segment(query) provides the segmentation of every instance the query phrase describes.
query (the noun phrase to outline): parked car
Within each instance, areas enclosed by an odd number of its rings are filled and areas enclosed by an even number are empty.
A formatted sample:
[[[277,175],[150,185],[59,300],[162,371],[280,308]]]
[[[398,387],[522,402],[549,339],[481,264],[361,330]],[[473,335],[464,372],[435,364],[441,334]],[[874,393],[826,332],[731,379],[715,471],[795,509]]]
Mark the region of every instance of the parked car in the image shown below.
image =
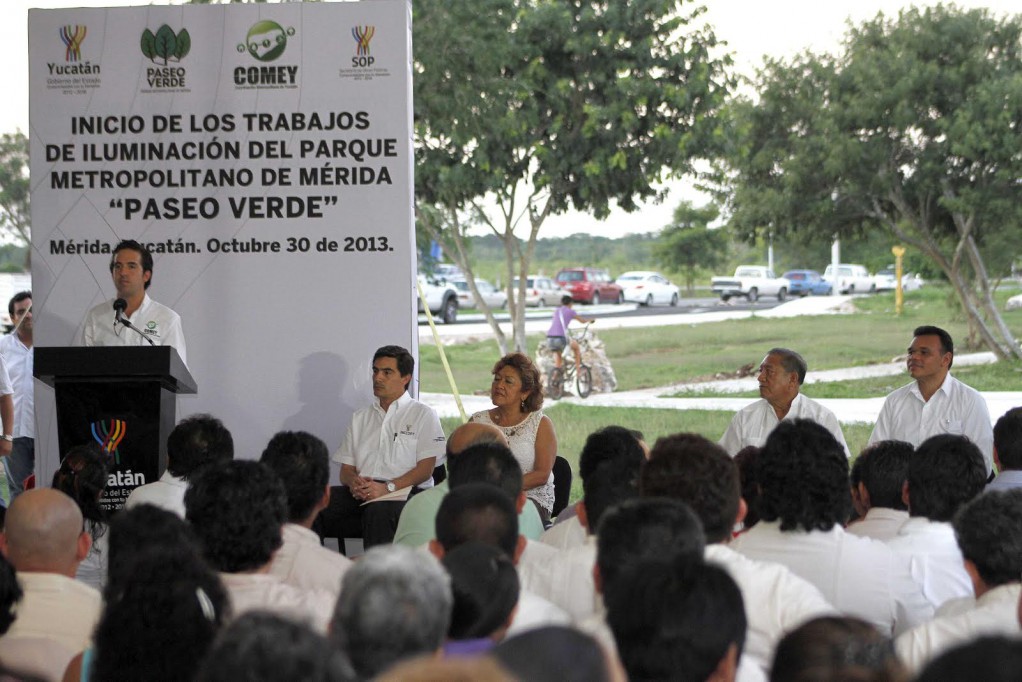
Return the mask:
[[[649,306],[655,303],[665,303],[675,307],[678,303],[679,297],[679,288],[658,272],[650,271],[631,271],[620,275],[616,281],[622,288],[625,301],[635,302],[641,305]]]
[[[624,299],[622,287],[615,283],[606,270],[586,267],[566,268],[559,271],[555,278],[559,285],[569,291],[575,301],[590,304],[596,305],[602,302],[622,303]]]
[[[828,295],[832,293],[833,286],[827,281],[823,279],[819,272],[812,270],[792,270],[782,274],[783,278],[789,280],[789,294],[803,297],[809,295]]]
[[[891,291],[895,289],[897,283],[895,266],[890,266],[877,272],[873,278],[876,291]],[[902,287],[903,291],[912,291],[922,287],[922,278],[917,274],[903,272],[902,279]]]
[[[456,321],[459,304],[457,290],[445,280],[431,278],[419,274],[418,279],[421,285],[431,313],[445,324],[450,324]],[[419,313],[423,312],[422,300],[416,292]]]
[[[776,296],[778,300],[784,301],[787,295],[789,284],[788,280],[781,278],[777,278],[772,270],[766,266],[750,265],[741,265],[736,268],[734,275],[730,277],[718,276],[711,279],[711,290],[719,295],[725,303],[735,296],[743,296],[750,302],[756,302],[760,296]]]
[[[850,294],[872,292],[876,292],[876,285],[864,266],[856,264],[839,264],[836,267],[832,264],[827,266],[823,277],[841,294]]]
[[[535,307],[557,306],[565,295],[572,296],[571,292],[558,286],[556,282],[549,277],[537,276],[529,276],[526,280],[526,306]],[[514,277],[513,282],[513,290],[516,296],[519,285],[519,277]]]
[[[475,279],[476,288],[486,304],[491,308],[497,309],[507,307],[507,294],[503,291],[498,289],[488,281],[481,279]],[[463,308],[473,308],[477,306],[467,280],[457,279],[449,281],[458,291],[459,306]]]

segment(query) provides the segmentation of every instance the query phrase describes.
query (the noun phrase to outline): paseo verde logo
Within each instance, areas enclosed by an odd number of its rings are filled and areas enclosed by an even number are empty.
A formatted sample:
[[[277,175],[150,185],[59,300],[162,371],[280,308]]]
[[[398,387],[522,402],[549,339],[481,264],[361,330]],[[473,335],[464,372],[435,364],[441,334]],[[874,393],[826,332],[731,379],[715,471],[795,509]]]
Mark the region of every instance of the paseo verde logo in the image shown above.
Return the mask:
[[[176,33],[167,25],[165,24],[159,27],[155,35],[148,27],[143,33],[141,39],[141,52],[154,63],[166,65],[172,62],[179,62],[189,53],[191,46],[191,39],[187,29],[182,28],[180,32]]]

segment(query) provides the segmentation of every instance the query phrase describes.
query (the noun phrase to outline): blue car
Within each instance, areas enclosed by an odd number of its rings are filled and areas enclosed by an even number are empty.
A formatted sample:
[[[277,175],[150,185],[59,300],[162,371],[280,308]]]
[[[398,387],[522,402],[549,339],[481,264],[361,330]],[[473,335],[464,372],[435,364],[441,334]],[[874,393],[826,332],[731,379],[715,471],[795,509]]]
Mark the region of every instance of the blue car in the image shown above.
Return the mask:
[[[790,281],[789,295],[803,297],[807,295],[829,295],[832,291],[832,284],[823,279],[818,271],[808,270],[792,270],[783,274],[784,278]]]

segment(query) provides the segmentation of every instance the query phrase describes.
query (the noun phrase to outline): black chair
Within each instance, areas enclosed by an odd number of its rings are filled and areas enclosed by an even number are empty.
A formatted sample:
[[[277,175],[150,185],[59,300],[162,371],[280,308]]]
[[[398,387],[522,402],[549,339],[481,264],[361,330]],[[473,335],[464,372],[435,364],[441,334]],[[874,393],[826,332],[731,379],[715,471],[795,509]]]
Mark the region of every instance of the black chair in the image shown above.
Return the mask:
[[[556,456],[553,467],[554,481],[554,502],[551,515],[555,519],[567,506],[570,498],[573,476],[570,463],[563,456]]]

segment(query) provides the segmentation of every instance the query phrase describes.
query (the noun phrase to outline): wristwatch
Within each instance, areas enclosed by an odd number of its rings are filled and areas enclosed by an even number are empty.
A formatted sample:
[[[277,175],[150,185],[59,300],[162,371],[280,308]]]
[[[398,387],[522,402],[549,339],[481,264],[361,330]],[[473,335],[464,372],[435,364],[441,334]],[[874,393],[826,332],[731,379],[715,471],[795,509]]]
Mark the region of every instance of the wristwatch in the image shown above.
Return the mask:
[[[396,484],[392,481],[387,480],[389,481],[386,481],[386,488],[388,493],[392,493],[395,492],[396,488]]]
[[[3,434],[0,438],[0,439],[5,440],[3,441],[13,442],[14,438],[13,435]]]

